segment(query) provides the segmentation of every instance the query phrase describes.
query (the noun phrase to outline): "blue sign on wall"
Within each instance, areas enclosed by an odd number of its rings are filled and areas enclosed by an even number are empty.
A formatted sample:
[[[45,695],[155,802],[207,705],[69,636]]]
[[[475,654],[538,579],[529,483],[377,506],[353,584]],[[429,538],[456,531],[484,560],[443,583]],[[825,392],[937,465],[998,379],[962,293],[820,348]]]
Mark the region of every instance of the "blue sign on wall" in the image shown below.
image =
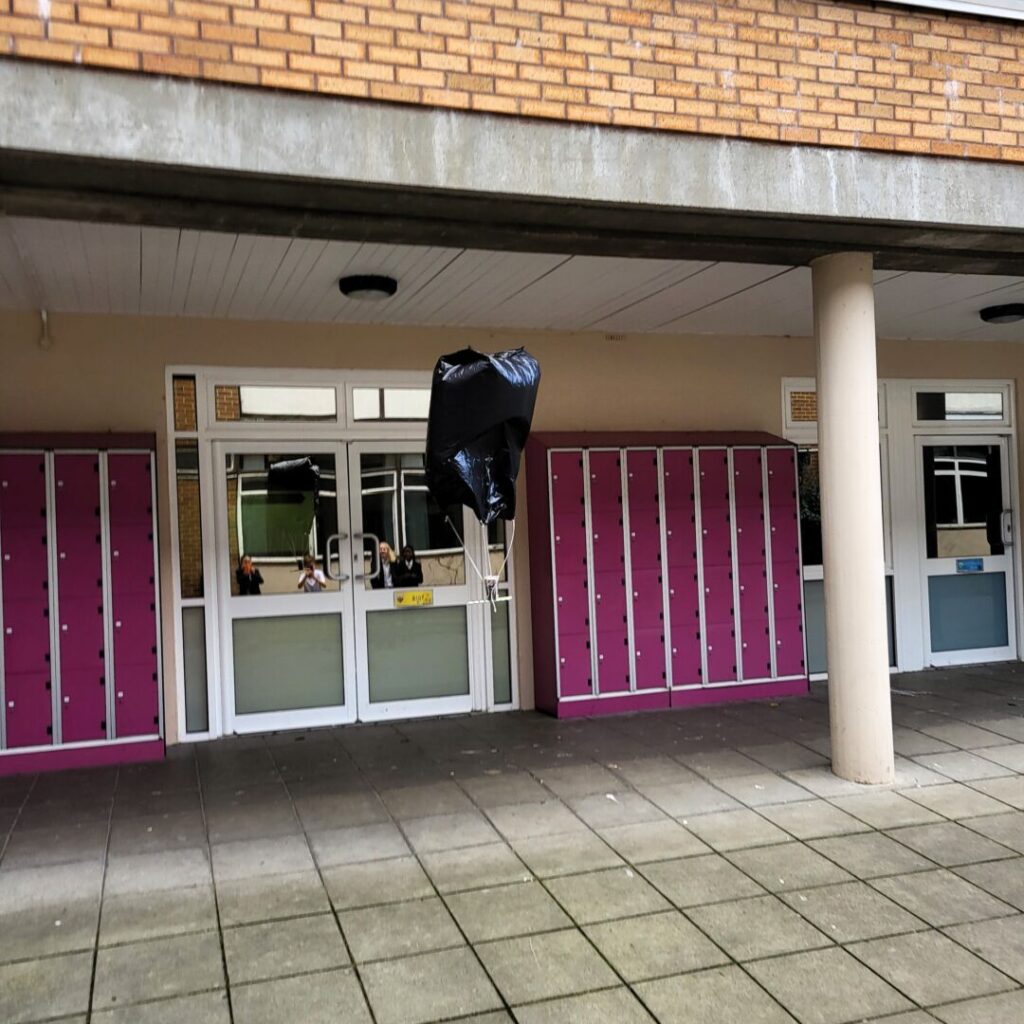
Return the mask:
[[[958,558],[956,561],[956,573],[978,573],[982,572],[984,567],[982,558]]]

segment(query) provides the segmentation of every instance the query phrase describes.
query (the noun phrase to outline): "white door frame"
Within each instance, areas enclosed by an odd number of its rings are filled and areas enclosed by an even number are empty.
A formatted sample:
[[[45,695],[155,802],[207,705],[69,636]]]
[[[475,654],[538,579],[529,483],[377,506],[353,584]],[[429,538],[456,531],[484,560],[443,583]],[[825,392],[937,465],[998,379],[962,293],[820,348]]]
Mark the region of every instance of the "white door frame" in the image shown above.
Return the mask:
[[[918,551],[920,561],[922,640],[927,665],[937,667],[1017,659],[1016,613],[1013,520],[1016,516],[1011,484],[1010,447],[1007,437],[996,434],[989,435],[979,434],[957,435],[940,433],[915,435],[915,455],[917,507],[920,522],[925,528],[920,533]],[[983,560],[985,573],[1003,572],[1005,581],[1007,624],[1007,645],[1000,647],[934,652],[931,647],[929,592],[929,579],[934,576],[956,575],[957,557],[927,558],[927,535],[924,504],[923,451],[928,446],[997,446],[1000,452],[1001,482],[1001,515],[1010,515],[1008,529],[1000,528],[1004,543],[1004,554],[975,556]]]
[[[213,441],[215,531],[217,552],[215,585],[220,623],[220,691],[224,733],[248,733],[350,723],[357,719],[355,637],[351,580],[342,580],[339,589],[314,594],[294,593],[241,597],[231,595],[231,567],[226,556],[229,549],[226,509],[227,483],[225,457],[227,453],[264,454],[271,451],[287,454],[334,454],[335,466],[339,561],[344,571],[351,562],[351,531],[348,527],[348,482],[345,444],[338,442],[278,439],[250,440],[238,439]],[[342,627],[343,682],[344,703],[338,706],[258,713],[237,714],[235,708],[233,641],[233,621],[243,619],[308,615],[319,613],[340,616]],[[325,537],[325,563],[328,556]]]

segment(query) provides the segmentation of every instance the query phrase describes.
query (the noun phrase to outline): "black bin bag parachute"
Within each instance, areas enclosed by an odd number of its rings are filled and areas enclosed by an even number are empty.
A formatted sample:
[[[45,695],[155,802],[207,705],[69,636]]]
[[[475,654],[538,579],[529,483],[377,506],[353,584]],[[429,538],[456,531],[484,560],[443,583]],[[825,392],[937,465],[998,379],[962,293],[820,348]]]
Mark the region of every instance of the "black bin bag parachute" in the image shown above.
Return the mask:
[[[440,357],[433,372],[426,455],[426,482],[433,499],[442,509],[454,505],[467,505],[484,526],[498,519],[514,520],[516,507],[516,485],[522,451],[528,437],[540,380],[539,362],[522,348],[489,355],[467,349]]]

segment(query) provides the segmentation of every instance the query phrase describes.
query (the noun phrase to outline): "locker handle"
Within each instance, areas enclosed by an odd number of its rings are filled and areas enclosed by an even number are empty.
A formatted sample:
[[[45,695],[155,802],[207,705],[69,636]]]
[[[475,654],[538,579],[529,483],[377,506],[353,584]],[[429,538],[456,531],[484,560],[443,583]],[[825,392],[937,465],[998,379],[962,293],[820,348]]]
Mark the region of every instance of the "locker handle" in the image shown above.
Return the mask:
[[[124,698],[124,691],[118,691],[117,693],[117,697],[119,700]]]
[[[70,702],[70,696],[64,696],[63,699],[63,703],[65,704],[69,704]]]

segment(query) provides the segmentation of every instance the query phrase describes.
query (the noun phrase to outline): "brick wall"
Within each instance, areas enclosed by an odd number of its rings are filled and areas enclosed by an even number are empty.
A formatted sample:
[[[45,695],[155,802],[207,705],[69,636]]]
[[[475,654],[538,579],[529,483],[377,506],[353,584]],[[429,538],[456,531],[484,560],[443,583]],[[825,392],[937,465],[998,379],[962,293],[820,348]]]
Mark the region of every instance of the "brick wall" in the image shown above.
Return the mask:
[[[716,4],[667,0],[494,0],[479,3],[415,0],[0,0],[0,54],[268,87],[497,113],[809,144],[1024,161],[1024,24],[892,6],[784,0],[725,0]]]

